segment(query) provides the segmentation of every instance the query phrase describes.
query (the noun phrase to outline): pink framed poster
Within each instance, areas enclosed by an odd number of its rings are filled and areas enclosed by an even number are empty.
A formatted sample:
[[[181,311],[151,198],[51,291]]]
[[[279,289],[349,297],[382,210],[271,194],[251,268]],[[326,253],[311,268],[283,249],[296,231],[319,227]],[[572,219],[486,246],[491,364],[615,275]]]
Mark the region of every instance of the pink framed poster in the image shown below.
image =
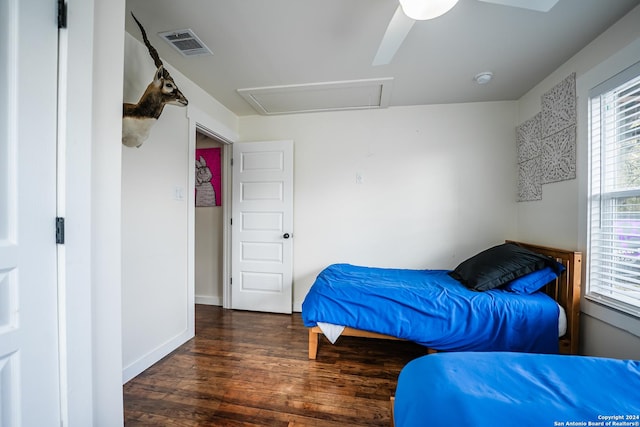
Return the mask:
[[[221,150],[218,146],[217,148],[210,148],[196,149],[195,162],[195,206],[200,207],[221,206]]]

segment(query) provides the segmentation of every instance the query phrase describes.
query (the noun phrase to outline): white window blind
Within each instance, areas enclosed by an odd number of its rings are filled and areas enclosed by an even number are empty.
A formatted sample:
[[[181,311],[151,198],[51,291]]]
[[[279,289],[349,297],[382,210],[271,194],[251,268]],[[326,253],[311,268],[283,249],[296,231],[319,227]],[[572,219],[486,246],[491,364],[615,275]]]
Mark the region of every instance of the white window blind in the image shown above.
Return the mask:
[[[640,317],[640,62],[593,89],[590,93],[590,141],[589,236],[587,297],[612,307]]]

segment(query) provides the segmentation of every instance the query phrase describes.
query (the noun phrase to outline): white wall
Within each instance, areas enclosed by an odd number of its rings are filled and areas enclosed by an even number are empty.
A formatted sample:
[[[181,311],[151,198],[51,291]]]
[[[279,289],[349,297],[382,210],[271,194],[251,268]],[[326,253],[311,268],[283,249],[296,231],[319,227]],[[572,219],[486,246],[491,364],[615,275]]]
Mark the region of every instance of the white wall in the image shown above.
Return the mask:
[[[139,148],[122,147],[122,331],[123,379],[127,381],[154,363],[173,349],[193,336],[193,261],[189,238],[193,221],[192,194],[194,147],[190,142],[190,133],[195,131],[187,116],[188,108],[196,108],[212,117],[218,129],[211,129],[221,134],[235,134],[237,118],[180,73],[165,63],[176,83],[189,101],[189,107],[166,106],[161,116],[152,129],[149,139]],[[124,83],[124,102],[136,102],[154,75],[155,68],[145,46],[128,34],[125,38]]]
[[[640,6],[633,10],[520,99],[518,103],[518,124],[532,117],[540,110],[540,96],[575,71],[578,103],[577,110],[577,179],[543,186],[543,200],[519,203],[517,209],[518,239],[548,245],[580,250],[586,255],[587,163],[587,102],[589,89],[612,76],[640,59]],[[583,310],[582,325],[581,352],[590,355],[640,359],[640,320],[597,306],[583,298],[581,305]]]
[[[393,108],[377,110],[334,112],[268,117],[254,116],[240,118],[241,141],[294,139],[294,310],[299,310],[312,281],[322,268],[333,262],[348,262],[353,264],[407,268],[450,268],[477,251],[515,236],[516,200],[514,124],[516,120],[516,102],[496,102]],[[363,184],[355,183],[358,172],[363,177]]]

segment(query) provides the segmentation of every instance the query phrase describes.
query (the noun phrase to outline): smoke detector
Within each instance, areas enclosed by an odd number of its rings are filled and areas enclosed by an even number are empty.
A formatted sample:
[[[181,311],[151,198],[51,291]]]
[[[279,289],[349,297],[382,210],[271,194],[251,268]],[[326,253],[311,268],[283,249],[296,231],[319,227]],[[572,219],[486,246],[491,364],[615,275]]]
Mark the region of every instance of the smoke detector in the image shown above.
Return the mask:
[[[196,35],[191,29],[170,31],[158,33],[158,35],[184,56],[191,56],[212,55],[211,51]]]
[[[486,72],[482,72],[478,74],[474,77],[474,80],[477,84],[482,85],[489,83],[492,79],[493,77],[493,73],[488,71]]]

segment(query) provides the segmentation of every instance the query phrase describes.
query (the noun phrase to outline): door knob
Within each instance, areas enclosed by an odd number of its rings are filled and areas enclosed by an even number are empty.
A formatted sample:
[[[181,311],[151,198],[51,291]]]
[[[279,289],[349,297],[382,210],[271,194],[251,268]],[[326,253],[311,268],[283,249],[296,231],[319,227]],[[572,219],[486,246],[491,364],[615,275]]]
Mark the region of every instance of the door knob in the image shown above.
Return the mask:
[[[290,234],[288,233],[284,233],[283,236],[284,239],[288,239],[290,236]]]

